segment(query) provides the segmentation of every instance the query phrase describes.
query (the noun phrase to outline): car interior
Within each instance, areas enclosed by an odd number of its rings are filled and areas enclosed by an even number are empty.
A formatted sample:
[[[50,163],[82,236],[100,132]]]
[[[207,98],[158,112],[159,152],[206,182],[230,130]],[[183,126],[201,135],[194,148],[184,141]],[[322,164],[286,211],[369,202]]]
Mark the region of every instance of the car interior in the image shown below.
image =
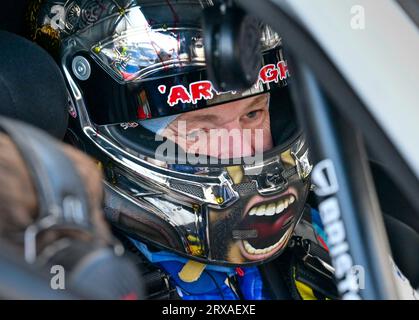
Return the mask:
[[[392,178],[385,164],[371,151],[369,153],[369,164],[373,176],[375,187],[384,219],[385,225],[394,259],[397,265],[415,288],[419,287],[419,247],[419,217],[418,212]],[[7,31],[25,37],[24,16],[28,0],[17,0],[12,2],[8,1],[2,4],[2,9],[0,13],[0,30]],[[15,113],[14,117],[26,121],[47,131],[52,135],[58,137],[63,135],[53,127],[42,127],[43,121],[34,118],[32,122],[30,118],[22,116],[26,113]],[[10,110],[10,106],[1,101],[0,104],[0,115],[6,115],[11,116]],[[16,74],[25,74],[26,70],[29,66],[21,64],[20,70],[16,70]],[[0,70],[0,87],[4,84],[2,78],[4,70]],[[65,106],[56,106],[64,110]],[[64,121],[60,126],[67,126]],[[0,50],[0,59],[2,59],[2,54]],[[49,53],[44,52],[45,56]]]

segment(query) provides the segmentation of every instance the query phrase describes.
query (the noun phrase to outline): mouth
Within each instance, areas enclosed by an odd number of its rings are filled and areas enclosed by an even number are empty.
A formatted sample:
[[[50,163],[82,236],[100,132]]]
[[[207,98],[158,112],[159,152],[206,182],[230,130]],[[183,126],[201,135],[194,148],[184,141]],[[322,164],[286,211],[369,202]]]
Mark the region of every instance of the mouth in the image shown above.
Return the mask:
[[[294,222],[295,213],[296,195],[289,193],[279,197],[260,203],[254,205],[248,211],[240,225],[239,230],[236,234],[242,235],[240,240],[241,244],[241,250],[244,257],[250,260],[258,260],[265,259],[271,256],[283,247],[292,232],[288,227]]]

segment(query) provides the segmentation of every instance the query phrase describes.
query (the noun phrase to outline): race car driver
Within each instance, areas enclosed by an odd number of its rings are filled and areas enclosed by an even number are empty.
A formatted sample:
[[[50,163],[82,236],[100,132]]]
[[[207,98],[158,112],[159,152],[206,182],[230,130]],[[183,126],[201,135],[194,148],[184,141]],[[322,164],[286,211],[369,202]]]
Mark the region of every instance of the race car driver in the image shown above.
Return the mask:
[[[290,74],[285,60],[280,37],[267,26],[261,25],[263,59],[257,82],[247,90],[223,92],[217,91],[207,77],[202,36],[201,9],[212,5],[212,1],[81,0],[63,1],[34,0],[27,12],[31,38],[53,54],[63,71],[71,97],[69,109],[73,119],[66,139],[96,158],[105,173],[105,210],[116,235],[136,254],[150,281],[148,288],[150,298],[175,297],[186,299],[268,299],[272,298],[323,299],[336,297],[336,289],[318,214],[307,205],[311,167],[308,148],[297,124],[288,88]]]

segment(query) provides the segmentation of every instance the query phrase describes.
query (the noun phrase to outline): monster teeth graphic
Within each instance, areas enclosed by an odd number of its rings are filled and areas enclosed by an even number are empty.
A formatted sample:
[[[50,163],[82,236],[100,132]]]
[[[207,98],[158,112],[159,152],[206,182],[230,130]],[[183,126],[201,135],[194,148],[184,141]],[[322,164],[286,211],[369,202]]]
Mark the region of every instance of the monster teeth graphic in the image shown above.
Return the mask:
[[[261,249],[257,249],[252,246],[248,241],[244,240],[243,239],[243,244],[246,251],[250,254],[255,255],[266,254],[276,249],[285,239],[288,235],[288,233],[285,233],[278,242],[266,248]]]
[[[289,193],[266,199],[263,201],[263,197],[256,198],[249,204],[250,210],[248,209],[237,229],[233,231],[233,239],[240,240],[239,246],[242,256],[250,261],[256,261],[261,259],[265,259],[272,256],[281,250],[289,237],[292,235],[293,229],[291,224],[294,223],[295,214],[298,204],[296,195],[290,192]]]
[[[275,202],[273,202],[269,204],[263,204],[259,206],[255,207],[252,208],[249,213],[249,217],[254,215],[259,216],[272,216],[276,214],[280,214],[281,213],[288,208],[290,204],[294,203],[295,199],[294,195],[289,195],[289,196],[285,198]]]

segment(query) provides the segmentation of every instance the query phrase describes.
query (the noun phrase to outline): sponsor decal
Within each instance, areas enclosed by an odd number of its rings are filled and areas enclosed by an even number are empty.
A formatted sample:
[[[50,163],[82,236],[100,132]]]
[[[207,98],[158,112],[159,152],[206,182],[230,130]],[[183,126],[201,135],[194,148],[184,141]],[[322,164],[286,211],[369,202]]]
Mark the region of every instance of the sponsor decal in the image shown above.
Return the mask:
[[[190,82],[189,87],[182,85],[171,86],[169,90],[165,85],[158,85],[158,92],[165,95],[168,90],[167,104],[173,107],[179,103],[190,103],[195,104],[200,100],[210,100],[214,98],[214,95],[218,95],[225,94],[225,92],[218,92],[214,87],[211,81],[205,80],[195,82],[191,83]],[[277,83],[286,79],[290,76],[287,64],[285,61],[280,61],[276,64],[270,64],[266,65],[260,69],[258,80],[254,87],[257,87],[261,81],[264,84]],[[234,94],[237,92],[232,92],[230,93]]]
[[[337,281],[337,287],[343,299],[354,300],[360,300],[361,298],[359,294],[360,286],[358,282],[357,270],[349,250],[349,245],[346,239],[346,232],[342,218],[341,211],[338,198],[336,197],[339,187],[335,169],[333,163],[329,158],[320,162],[314,167],[312,175],[312,180],[316,187],[314,190],[317,196],[326,198],[320,202],[319,207],[320,216],[324,225],[324,230],[327,236],[330,255],[335,269],[335,277]]]

